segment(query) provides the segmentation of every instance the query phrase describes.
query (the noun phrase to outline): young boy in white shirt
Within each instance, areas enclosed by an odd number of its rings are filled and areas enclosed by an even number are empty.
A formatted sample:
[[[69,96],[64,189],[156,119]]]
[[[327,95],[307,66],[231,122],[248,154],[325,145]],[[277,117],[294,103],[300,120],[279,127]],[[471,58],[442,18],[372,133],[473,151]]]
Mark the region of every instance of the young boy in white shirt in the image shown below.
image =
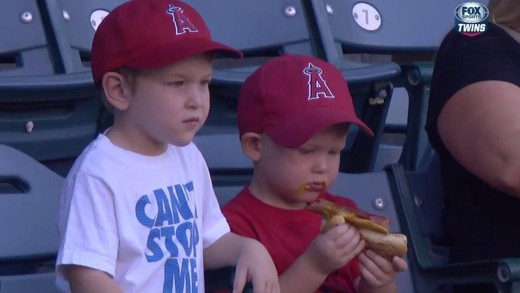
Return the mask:
[[[60,246],[57,261],[58,282],[64,291],[85,292],[204,292],[204,270],[225,266],[236,266],[235,290],[240,293],[249,277],[252,281],[255,292],[279,292],[276,270],[266,250],[258,241],[241,237],[231,232],[216,200],[207,166],[200,152],[192,142],[193,137],[205,122],[209,111],[209,94],[208,85],[212,76],[212,59],[214,52],[240,56],[240,52],[213,41],[201,16],[189,5],[177,0],[131,0],[114,9],[98,27],[92,45],[92,71],[94,83],[102,89],[105,103],[114,113],[114,123],[104,134],[100,134],[80,155],[67,177],[62,198],[59,218]]]

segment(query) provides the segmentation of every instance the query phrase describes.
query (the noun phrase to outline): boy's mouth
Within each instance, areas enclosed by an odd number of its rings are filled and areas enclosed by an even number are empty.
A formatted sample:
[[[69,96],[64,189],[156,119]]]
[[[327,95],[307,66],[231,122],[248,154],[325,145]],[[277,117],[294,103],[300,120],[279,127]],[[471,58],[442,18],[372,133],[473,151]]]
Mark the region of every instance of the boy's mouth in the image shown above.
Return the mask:
[[[303,192],[308,191],[317,192],[321,192],[325,191],[326,187],[326,186],[325,182],[311,182],[313,183],[308,183],[301,186],[298,190],[298,191]]]

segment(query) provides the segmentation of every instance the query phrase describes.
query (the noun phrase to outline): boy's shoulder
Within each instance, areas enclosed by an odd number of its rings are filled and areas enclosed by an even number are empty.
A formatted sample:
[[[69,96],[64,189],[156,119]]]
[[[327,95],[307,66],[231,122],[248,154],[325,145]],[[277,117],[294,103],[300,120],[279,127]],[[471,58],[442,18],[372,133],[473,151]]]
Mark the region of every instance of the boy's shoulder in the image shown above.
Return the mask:
[[[103,134],[99,134],[83,151],[76,160],[69,174],[84,173],[100,177],[111,176],[114,174],[129,172],[136,172],[143,169],[164,166],[168,166],[173,160],[177,164],[181,164],[184,168],[205,166],[204,160],[198,148],[192,143],[182,147],[169,145],[167,151],[160,155],[155,157],[146,156],[125,150],[115,145]]]
[[[101,176],[110,169],[117,168],[118,164],[117,156],[111,149],[111,144],[106,136],[99,134],[96,138],[87,145],[82,152],[76,159],[70,171],[68,177],[80,173],[84,173]]]

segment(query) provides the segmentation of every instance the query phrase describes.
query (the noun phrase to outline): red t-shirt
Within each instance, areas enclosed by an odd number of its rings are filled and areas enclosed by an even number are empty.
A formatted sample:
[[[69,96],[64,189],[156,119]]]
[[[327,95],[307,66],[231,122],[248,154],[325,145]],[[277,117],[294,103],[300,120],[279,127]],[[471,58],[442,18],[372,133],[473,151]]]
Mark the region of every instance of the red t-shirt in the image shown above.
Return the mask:
[[[273,259],[279,275],[283,274],[308,247],[313,240],[320,234],[321,220],[321,215],[307,210],[287,210],[267,205],[252,195],[246,186],[240,193],[223,207],[223,212],[229,223],[232,232],[247,237],[253,238],[263,243]],[[316,292],[322,293],[329,292],[340,292],[344,293],[355,292],[354,281],[360,274],[358,259],[354,259],[343,267],[330,275]],[[328,193],[323,193],[319,197],[345,206],[356,207],[355,203],[349,199],[332,195]]]

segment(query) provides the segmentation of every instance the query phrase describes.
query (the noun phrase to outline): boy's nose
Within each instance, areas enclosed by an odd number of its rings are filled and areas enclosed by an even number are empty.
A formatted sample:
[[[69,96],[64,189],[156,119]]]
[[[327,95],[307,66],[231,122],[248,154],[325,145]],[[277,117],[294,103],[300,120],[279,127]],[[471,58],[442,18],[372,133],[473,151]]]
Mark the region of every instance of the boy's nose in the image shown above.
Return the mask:
[[[191,91],[187,100],[187,107],[190,108],[194,108],[196,109],[201,107],[203,103],[205,93],[202,91],[198,89],[195,89]]]
[[[327,160],[324,158],[320,158],[316,160],[313,165],[313,172],[320,174],[325,173],[326,173],[328,166]]]

